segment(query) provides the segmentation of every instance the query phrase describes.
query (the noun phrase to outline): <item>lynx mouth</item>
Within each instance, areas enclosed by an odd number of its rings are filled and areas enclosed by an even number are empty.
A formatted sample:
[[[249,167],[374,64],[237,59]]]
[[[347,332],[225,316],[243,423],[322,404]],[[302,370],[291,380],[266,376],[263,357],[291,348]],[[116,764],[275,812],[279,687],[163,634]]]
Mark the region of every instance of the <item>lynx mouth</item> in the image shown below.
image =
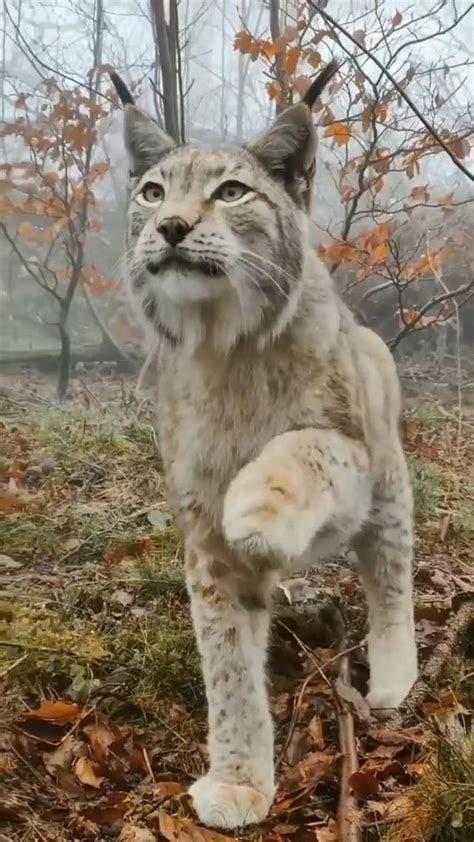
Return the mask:
[[[166,269],[173,268],[179,270],[195,271],[197,270],[210,277],[223,276],[225,273],[223,264],[216,260],[204,257],[195,257],[191,259],[173,251],[165,254],[160,260],[150,261],[147,264],[147,269],[151,274],[155,275]]]

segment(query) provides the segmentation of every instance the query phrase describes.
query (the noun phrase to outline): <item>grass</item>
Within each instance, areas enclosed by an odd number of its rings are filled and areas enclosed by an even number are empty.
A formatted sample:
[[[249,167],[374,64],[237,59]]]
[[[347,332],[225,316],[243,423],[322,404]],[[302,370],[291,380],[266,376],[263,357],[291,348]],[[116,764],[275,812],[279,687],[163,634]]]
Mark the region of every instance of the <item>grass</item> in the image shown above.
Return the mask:
[[[419,520],[434,517],[444,497],[444,487],[445,477],[442,468],[436,463],[414,457],[410,462],[410,474],[413,490],[415,518]]]
[[[402,827],[389,836],[390,842],[472,842],[474,825],[474,733],[462,732],[449,739],[439,737],[436,754],[421,782],[412,792],[411,796],[413,811],[407,818]]]
[[[159,455],[153,428],[124,413],[105,412],[86,414],[72,408],[32,412],[25,421],[6,425],[1,454],[3,489],[14,475],[19,499],[26,502],[26,510],[0,518],[0,545],[4,554],[21,566],[18,575],[9,577],[8,589],[0,594],[8,610],[0,611],[0,636],[9,646],[0,646],[0,669],[9,667],[23,651],[31,653],[12,674],[9,687],[20,695],[22,686],[34,686],[38,696],[45,692],[99,694],[108,687],[118,669],[126,671],[127,678],[114,692],[117,705],[132,705],[147,713],[166,710],[176,699],[195,705],[202,695],[199,664],[185,594],[180,540],[171,517],[147,520],[150,509],[166,512]],[[47,460],[55,469],[44,477],[38,469]]]
[[[156,434],[147,418],[139,420],[130,412],[107,407],[98,412],[67,408],[38,410],[7,421],[0,431],[0,496],[13,493],[25,502],[25,510],[0,517],[0,551],[21,566],[0,572],[0,673],[8,671],[0,704],[0,718],[9,723],[28,705],[34,706],[43,697],[74,701],[144,730],[149,746],[159,746],[159,768],[172,778],[177,768],[192,777],[202,769],[203,761],[197,746],[204,742],[205,698],[183,573],[181,540],[166,505]],[[439,524],[446,512],[453,512],[455,534],[449,548],[450,565],[458,553],[465,566],[471,558],[473,523],[469,497],[473,476],[468,458],[456,488],[447,450],[437,461],[436,448],[444,433],[435,438],[430,427],[426,450],[411,451],[409,457],[414,493],[420,555],[432,560],[432,549],[446,557],[447,549],[439,546]],[[414,829],[425,842],[467,842],[466,822],[471,820],[471,779],[463,762],[454,767],[441,746],[437,762],[412,792],[415,816],[423,818],[423,830]],[[443,679],[463,700],[467,699],[472,666],[460,657]],[[409,842],[396,827],[383,837],[378,827],[375,838],[393,842]],[[355,617],[353,590],[347,603],[351,624]],[[459,797],[450,795],[453,780],[460,785]],[[40,466],[49,461],[55,468],[43,474]],[[286,676],[286,690],[291,691],[293,678]]]

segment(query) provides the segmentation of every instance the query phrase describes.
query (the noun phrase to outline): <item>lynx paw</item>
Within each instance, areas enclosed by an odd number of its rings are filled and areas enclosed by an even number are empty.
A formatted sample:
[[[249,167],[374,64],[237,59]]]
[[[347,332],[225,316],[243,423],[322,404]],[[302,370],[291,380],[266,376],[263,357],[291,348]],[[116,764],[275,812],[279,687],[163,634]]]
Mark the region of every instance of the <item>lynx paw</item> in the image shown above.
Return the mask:
[[[304,474],[301,467],[296,461],[273,468],[264,463],[260,459],[244,467],[230,484],[224,500],[223,523],[224,534],[229,542],[240,545],[248,551],[265,554],[272,551],[285,557],[295,557],[301,555],[309,544],[314,533],[314,511],[309,506]]]
[[[416,653],[414,653],[413,662],[404,669],[401,674],[394,670],[392,670],[390,675],[386,674],[371,680],[371,689],[367,696],[367,700],[372,710],[377,717],[381,719],[390,717],[393,713],[401,704],[407,695],[417,678]]]
[[[271,804],[271,799],[249,786],[220,783],[209,776],[205,776],[192,785],[189,791],[193,799],[194,806],[201,822],[208,826],[231,830],[258,823],[264,820],[268,814]]]

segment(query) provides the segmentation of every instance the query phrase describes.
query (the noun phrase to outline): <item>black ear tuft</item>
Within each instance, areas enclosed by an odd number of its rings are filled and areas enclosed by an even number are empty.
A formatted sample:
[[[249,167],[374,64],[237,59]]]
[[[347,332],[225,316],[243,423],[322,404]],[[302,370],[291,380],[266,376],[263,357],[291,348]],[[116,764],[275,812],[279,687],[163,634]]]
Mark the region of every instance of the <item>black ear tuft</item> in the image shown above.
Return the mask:
[[[123,105],[134,105],[135,101],[130,91],[125,83],[119,75],[115,71],[111,71],[109,74],[112,82]]]
[[[329,63],[317,76],[312,83],[302,100],[307,106],[311,109],[327,84],[335,74],[339,68],[339,63],[336,59],[332,59]]]

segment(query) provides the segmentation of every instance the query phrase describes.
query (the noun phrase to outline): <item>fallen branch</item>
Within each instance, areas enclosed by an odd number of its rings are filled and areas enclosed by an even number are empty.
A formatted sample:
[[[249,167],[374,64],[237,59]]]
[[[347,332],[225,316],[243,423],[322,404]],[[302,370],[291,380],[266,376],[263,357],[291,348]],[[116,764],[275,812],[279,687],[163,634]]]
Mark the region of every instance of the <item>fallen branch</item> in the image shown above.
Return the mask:
[[[358,806],[351,789],[350,782],[351,776],[359,770],[354,727],[354,720],[350,704],[338,695],[336,712],[338,725],[339,742],[342,759],[340,790],[337,819],[340,842],[363,842],[358,820],[359,816]],[[346,686],[350,686],[350,667],[349,654],[342,654],[339,670],[339,681]]]
[[[448,624],[447,631],[443,639],[435,648],[424,668],[420,677],[413,686],[401,707],[386,723],[386,727],[396,730],[402,727],[405,715],[415,710],[433,691],[433,686],[438,679],[445,664],[453,657],[459,641],[474,623],[474,601],[464,602]]]

